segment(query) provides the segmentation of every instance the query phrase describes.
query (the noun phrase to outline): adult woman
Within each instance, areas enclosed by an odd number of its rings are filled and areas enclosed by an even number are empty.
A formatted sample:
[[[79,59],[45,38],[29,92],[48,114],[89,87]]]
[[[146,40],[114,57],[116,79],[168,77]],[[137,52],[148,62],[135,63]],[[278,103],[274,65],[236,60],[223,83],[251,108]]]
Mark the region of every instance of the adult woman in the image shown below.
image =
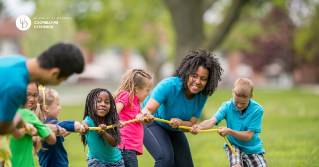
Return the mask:
[[[193,163],[187,139],[185,135],[181,130],[177,128],[179,125],[188,126],[194,125],[200,117],[204,106],[208,97],[214,93],[221,78],[223,71],[217,58],[205,50],[199,49],[199,51],[190,51],[186,57],[182,59],[173,77],[162,80],[153,90],[148,98],[144,101],[142,113],[146,113],[149,112],[158,118],[170,120],[170,124],[155,121],[152,123],[147,123],[144,128],[144,145],[156,161],[154,166],[163,166],[167,167],[174,166],[194,166]]]

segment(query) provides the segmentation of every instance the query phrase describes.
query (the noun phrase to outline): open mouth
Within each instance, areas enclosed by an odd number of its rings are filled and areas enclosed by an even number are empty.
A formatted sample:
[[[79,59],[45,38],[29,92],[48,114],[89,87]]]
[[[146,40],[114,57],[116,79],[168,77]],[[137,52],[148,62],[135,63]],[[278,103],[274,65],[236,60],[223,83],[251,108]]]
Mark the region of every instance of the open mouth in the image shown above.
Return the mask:
[[[192,84],[191,88],[196,91],[197,91],[201,88],[200,87],[193,85]]]

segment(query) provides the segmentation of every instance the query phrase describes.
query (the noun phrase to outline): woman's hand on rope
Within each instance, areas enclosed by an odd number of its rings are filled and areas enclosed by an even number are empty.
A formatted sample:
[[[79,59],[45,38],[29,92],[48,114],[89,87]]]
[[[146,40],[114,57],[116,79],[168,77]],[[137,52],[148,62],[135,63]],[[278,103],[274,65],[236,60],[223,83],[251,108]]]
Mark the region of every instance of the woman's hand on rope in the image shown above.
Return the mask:
[[[220,136],[224,137],[228,135],[229,135],[229,128],[228,128],[221,126],[223,127],[219,127],[219,131],[218,132]]]
[[[107,126],[104,124],[100,124],[99,127],[103,129],[102,130],[98,130],[98,133],[102,135],[107,132],[105,131]]]
[[[152,123],[154,120],[154,116],[149,112],[147,112],[142,115],[145,117],[147,117],[145,120],[146,123]]]
[[[173,118],[170,120],[170,124],[169,125],[173,128],[179,128],[177,127],[181,124],[182,120],[177,118]]]
[[[125,126],[125,122],[119,121],[119,128],[123,128]]]
[[[194,124],[192,127],[192,129],[188,131],[194,135],[197,135],[199,133],[199,129],[198,125]]]
[[[136,120],[137,118],[138,122],[143,122],[144,121],[144,117],[142,113],[140,113],[136,115]]]

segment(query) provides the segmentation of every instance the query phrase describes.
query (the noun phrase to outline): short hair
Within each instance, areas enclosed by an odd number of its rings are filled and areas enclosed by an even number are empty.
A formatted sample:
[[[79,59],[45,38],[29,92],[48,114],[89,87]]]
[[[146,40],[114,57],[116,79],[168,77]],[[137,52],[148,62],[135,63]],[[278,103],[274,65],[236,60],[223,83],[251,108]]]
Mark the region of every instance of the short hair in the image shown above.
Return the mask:
[[[67,77],[73,74],[74,73],[82,73],[84,68],[84,59],[79,47],[73,44],[63,43],[57,43],[49,48],[45,51],[40,54],[37,59],[39,63],[41,68],[47,69],[58,68],[60,69],[60,73],[58,77],[59,78],[63,77]]]
[[[252,95],[253,91],[253,89],[254,85],[253,85],[252,81],[246,78],[240,78],[236,80],[233,86],[233,92],[234,92],[236,96],[246,98]]]
[[[205,49],[200,49],[197,51],[189,51],[189,54],[184,58],[181,61],[173,76],[175,76],[180,77],[183,83],[182,87],[185,91],[188,88],[187,83],[190,75],[192,75],[196,73],[197,69],[201,66],[209,71],[209,74],[206,86],[205,87],[202,91],[203,97],[204,98],[213,94],[216,89],[218,85],[218,82],[221,81],[221,76],[223,72],[223,70],[216,55],[213,54]]]

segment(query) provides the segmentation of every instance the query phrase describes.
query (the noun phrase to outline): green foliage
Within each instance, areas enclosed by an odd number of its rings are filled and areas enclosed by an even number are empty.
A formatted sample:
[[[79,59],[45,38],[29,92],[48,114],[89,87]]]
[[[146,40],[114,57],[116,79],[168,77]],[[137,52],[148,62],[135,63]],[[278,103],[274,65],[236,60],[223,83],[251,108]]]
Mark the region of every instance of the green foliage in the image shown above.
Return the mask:
[[[36,1],[36,10],[34,14],[31,18],[32,23],[31,27],[26,31],[21,41],[22,46],[24,51],[24,54],[28,57],[36,57],[45,50],[52,45],[59,42],[71,42],[76,29],[74,19],[71,15],[65,12],[65,7],[69,4],[69,0],[63,1],[52,1],[45,0],[41,1]],[[34,21],[58,21],[58,24],[53,24],[53,28],[34,28]],[[71,19],[56,19],[52,19],[52,17],[71,17]],[[45,17],[45,19],[40,19],[38,18]],[[37,17],[38,19],[33,19]]]
[[[319,152],[319,147],[317,143],[319,139],[318,129],[319,125],[319,115],[318,111],[319,105],[318,101],[319,95],[314,93],[314,90],[307,92],[296,89],[288,90],[278,90],[280,89],[265,90],[255,89],[253,99],[263,106],[264,112],[261,138],[263,142],[263,148],[268,152],[264,155],[269,166],[277,167],[288,166],[317,166],[319,162],[318,156]],[[203,133],[195,136],[187,133],[187,136],[191,150],[195,167],[218,166],[228,166],[227,158],[223,149],[224,139],[214,132],[212,133]],[[78,134],[72,134],[65,138],[64,145],[68,154],[70,166],[82,167],[87,166],[86,159],[88,148],[86,147],[85,151]],[[224,101],[228,101],[231,97],[231,93],[230,89],[224,90],[219,88],[207,101],[204,111],[208,119],[215,113]],[[68,120],[73,119],[78,121],[82,121],[84,106],[67,106],[63,105],[59,116],[60,120]],[[139,162],[139,166],[144,167],[154,166],[154,161],[150,154],[144,148],[144,155],[138,156]],[[79,92],[71,89],[57,89],[62,100],[62,96],[73,92],[82,93],[89,91],[81,87]],[[221,122],[220,126],[225,126],[225,121]],[[39,165],[36,158],[36,165]]]

